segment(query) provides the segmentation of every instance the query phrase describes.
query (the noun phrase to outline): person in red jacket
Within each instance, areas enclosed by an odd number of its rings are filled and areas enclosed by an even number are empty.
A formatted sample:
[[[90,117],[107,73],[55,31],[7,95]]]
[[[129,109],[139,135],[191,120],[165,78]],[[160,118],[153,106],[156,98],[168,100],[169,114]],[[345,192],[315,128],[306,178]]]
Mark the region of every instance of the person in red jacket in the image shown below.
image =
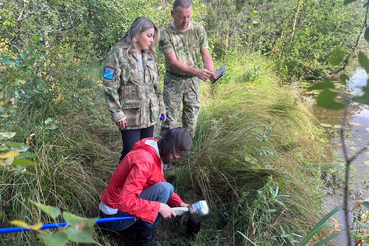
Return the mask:
[[[170,207],[186,207],[191,206],[184,202],[174,191],[173,186],[164,179],[163,167],[171,161],[175,161],[182,155],[189,152],[192,148],[192,143],[190,134],[183,128],[175,128],[170,130],[159,140],[151,138],[146,138],[136,143],[132,151],[128,153],[120,164],[109,182],[108,186],[102,194],[101,201],[99,206],[101,217],[105,218],[110,217],[134,216],[136,220],[129,220],[104,223],[105,226],[115,231],[123,230],[138,222],[138,229],[136,237],[136,245],[156,245],[151,243],[155,238],[156,228],[161,217],[166,218],[176,217],[176,213]]]

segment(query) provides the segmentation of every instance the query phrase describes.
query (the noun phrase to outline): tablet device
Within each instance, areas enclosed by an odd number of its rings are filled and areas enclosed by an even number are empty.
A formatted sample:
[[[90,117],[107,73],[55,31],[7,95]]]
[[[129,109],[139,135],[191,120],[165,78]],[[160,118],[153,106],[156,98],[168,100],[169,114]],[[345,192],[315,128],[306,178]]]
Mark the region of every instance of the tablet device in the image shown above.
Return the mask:
[[[216,79],[212,82],[213,84],[219,80],[225,73],[226,72],[226,68],[225,65],[221,66],[215,73]]]

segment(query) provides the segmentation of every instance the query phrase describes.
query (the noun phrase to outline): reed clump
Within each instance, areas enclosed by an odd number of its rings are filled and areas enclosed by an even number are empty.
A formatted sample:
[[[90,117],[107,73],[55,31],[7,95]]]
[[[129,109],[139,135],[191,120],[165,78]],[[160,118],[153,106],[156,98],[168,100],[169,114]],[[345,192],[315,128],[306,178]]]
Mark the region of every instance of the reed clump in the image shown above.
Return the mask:
[[[322,184],[320,174],[330,163],[330,154],[319,140],[320,133],[315,118],[290,91],[289,87],[279,86],[267,61],[253,57],[254,63],[240,62],[228,64],[228,73],[212,88],[207,85],[203,86],[203,95],[211,95],[211,101],[207,97],[199,115],[193,151],[190,158],[182,160],[189,172],[186,176],[182,168],[178,179],[179,191],[198,189],[197,194],[210,201],[214,219],[207,225],[214,229],[220,230],[222,236],[215,238],[214,234],[205,232],[202,234],[204,242],[217,241],[217,245],[250,245],[250,241],[258,245],[297,245],[300,236],[305,235],[309,228],[318,221],[322,194],[317,187]],[[250,68],[254,70],[255,60],[259,65],[260,72],[253,76],[245,76]]]

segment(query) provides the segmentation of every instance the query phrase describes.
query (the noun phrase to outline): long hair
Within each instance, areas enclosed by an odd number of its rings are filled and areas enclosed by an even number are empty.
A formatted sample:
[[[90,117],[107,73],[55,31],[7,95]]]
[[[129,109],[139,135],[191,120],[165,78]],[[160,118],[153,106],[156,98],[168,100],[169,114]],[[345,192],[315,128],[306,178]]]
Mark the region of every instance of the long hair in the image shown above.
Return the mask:
[[[140,33],[141,34],[149,29],[154,28],[154,41],[150,47],[149,48],[148,52],[150,55],[154,55],[156,46],[160,38],[160,32],[159,30],[153,22],[149,19],[145,17],[137,17],[133,22],[128,30],[124,36],[117,44],[127,48],[124,54],[130,61],[131,63],[133,58],[132,54],[137,51],[137,41],[138,41],[137,37]]]
[[[182,128],[174,128],[167,131],[162,138],[158,141],[158,145],[160,156],[164,164],[165,164],[169,163],[171,155],[182,154],[189,152],[192,148],[192,142],[190,134],[188,133],[186,129]]]

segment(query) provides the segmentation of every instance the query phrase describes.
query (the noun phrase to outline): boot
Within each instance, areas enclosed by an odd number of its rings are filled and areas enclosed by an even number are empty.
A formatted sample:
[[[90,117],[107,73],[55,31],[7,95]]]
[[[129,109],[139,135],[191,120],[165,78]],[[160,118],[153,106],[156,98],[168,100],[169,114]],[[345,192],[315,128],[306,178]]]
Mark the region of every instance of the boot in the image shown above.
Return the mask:
[[[136,236],[136,240],[135,245],[138,246],[164,246],[164,244],[155,238],[156,230],[156,228],[149,228],[145,226],[141,223],[138,227]]]

